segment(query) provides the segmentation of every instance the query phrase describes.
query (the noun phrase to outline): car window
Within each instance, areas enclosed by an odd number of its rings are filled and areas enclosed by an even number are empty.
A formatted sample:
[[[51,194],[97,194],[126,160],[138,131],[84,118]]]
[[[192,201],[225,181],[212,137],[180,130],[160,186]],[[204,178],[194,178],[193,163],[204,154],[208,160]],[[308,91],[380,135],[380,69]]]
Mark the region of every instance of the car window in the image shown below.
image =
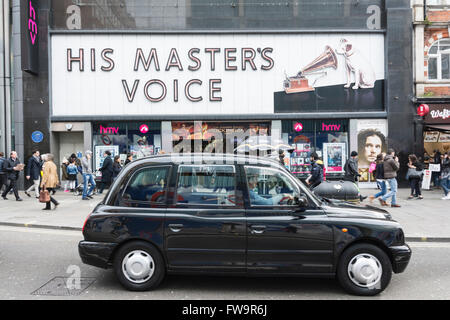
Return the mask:
[[[236,205],[235,197],[236,179],[236,173],[234,165],[205,165],[201,166],[193,165],[182,165],[178,168],[177,191],[177,204],[184,204],[216,205],[227,206],[232,206]]]
[[[156,203],[164,203],[165,199],[165,190],[166,190],[169,167],[148,167],[140,169],[133,174],[122,194],[121,201],[121,206],[143,206],[149,206]]]
[[[294,197],[299,196],[300,192],[299,188],[287,174],[277,169],[270,168],[245,166],[246,179],[249,192],[249,198],[251,206],[289,206],[294,205]]]

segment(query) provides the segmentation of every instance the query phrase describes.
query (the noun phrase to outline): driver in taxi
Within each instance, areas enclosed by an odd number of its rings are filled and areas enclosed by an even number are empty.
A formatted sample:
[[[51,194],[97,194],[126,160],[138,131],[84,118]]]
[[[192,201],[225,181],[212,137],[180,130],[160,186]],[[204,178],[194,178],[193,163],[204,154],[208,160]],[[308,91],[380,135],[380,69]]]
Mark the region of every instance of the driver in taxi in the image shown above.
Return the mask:
[[[286,204],[294,201],[294,196],[290,194],[281,194],[273,195],[269,198],[262,197],[258,192],[258,176],[253,174],[248,176],[248,184],[250,200],[252,205],[282,205],[281,201],[287,200]]]

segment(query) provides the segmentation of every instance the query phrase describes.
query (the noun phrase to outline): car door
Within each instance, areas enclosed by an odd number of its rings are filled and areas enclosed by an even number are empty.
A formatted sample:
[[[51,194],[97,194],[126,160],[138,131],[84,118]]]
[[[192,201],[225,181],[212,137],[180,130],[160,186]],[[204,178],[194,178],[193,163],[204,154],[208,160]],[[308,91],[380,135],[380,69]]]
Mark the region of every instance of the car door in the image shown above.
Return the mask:
[[[306,192],[293,177],[286,172],[276,168],[253,166],[244,166],[244,173],[246,185],[246,207],[248,244],[247,249],[247,264],[248,272],[255,273],[279,272],[296,274],[323,273],[331,273],[333,261],[333,231],[327,223],[327,218],[323,211],[311,201],[307,208],[301,208],[290,201],[294,197]]]
[[[245,272],[246,223],[242,192],[237,186],[237,173],[234,165],[180,165],[177,169],[176,183],[173,187],[173,195],[172,204],[168,209],[165,222],[165,248],[169,269],[176,271],[193,271],[198,270],[216,272]]]
[[[112,235],[120,241],[125,241],[128,239],[140,239],[147,240],[162,249],[163,247],[163,240],[164,222],[167,203],[167,196],[168,180],[172,169],[170,165],[142,165],[127,174],[123,177],[119,188],[110,195],[112,200],[110,206],[104,208],[102,211],[110,216],[103,224],[102,229],[105,234]]]

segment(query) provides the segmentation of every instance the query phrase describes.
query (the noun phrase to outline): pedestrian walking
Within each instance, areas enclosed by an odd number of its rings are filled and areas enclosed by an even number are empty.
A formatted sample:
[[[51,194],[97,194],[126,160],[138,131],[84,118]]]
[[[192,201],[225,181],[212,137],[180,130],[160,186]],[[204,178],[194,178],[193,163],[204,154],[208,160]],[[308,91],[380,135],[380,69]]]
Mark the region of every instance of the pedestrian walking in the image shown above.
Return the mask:
[[[4,166],[6,162],[7,159],[4,157],[4,153],[2,152],[0,152],[0,192],[2,192],[2,190],[3,186],[7,187],[7,174],[4,168]]]
[[[442,199],[445,200],[450,200],[450,151],[448,151],[444,156],[442,163],[441,178],[441,185],[445,195]]]
[[[421,192],[421,185],[423,173],[423,164],[419,162],[416,156],[417,155],[412,154],[408,156],[409,161],[408,164],[407,180],[410,182],[411,192],[411,193],[408,199],[412,199],[415,197],[419,199],[423,199]]]
[[[69,178],[67,172],[67,168],[69,164],[68,160],[64,157],[60,167],[61,167],[61,180],[63,183],[64,192],[69,192],[68,188],[69,184]]]
[[[389,149],[388,153],[385,157],[383,162],[384,176],[388,183],[390,187],[390,191],[380,198],[379,199],[382,206],[388,206],[386,200],[391,197],[391,207],[400,207],[396,201],[396,196],[398,187],[398,183],[396,179],[397,175],[397,171],[400,169],[400,165],[398,161],[398,157],[395,154],[395,150]]]
[[[315,153],[316,152],[312,153],[310,158],[311,162],[311,172],[310,176],[306,179],[306,182],[309,186],[311,190],[318,186],[323,180],[323,164],[317,154]]]
[[[28,161],[28,165],[26,167],[26,180],[30,180],[34,183],[25,191],[25,194],[29,197],[31,197],[30,192],[34,190],[35,192],[35,197],[39,199],[39,186],[41,178],[42,161],[40,157],[40,153],[39,150],[34,150],[32,154],[32,155]]]
[[[46,154],[45,161],[43,168],[43,172],[41,184],[41,190],[47,190],[54,195],[54,191],[57,187],[59,183],[57,171],[57,168],[54,162],[53,163],[54,158],[53,154]],[[59,204],[59,202],[51,196],[50,197],[49,201],[46,202],[46,207],[42,210],[51,210],[51,203],[55,204],[54,210]]]
[[[110,185],[112,180],[113,172],[113,161],[111,158],[111,152],[108,150],[104,152],[104,159],[102,167],[98,170],[100,170],[102,174],[101,183],[99,190],[99,194],[103,194],[102,193],[105,188],[109,188]]]
[[[113,173],[112,178],[113,182],[115,180],[122,169],[122,167],[120,163],[120,157],[121,156],[117,155],[114,157],[113,168]]]
[[[124,165],[125,167],[128,163],[132,162],[133,158],[132,160],[132,155],[131,153],[127,153],[127,157],[125,161]]]
[[[91,157],[92,159],[92,151],[88,150],[87,150],[84,157],[82,158],[81,162],[82,166],[83,184],[83,189],[82,200],[87,200],[92,199],[92,194],[94,189],[96,185],[95,180],[93,175]],[[90,185],[90,186],[88,190],[88,185]]]
[[[7,174],[7,178],[9,181],[8,186],[3,193],[1,197],[5,200],[7,200],[6,196],[10,190],[13,190],[16,200],[17,201],[23,201],[19,196],[17,186],[17,182],[19,175],[20,171],[23,171],[24,165],[20,163],[20,160],[18,159],[16,151],[12,151],[10,154],[10,158],[5,161],[3,167]]]
[[[357,182],[360,175],[358,172],[358,154],[356,151],[352,151],[350,157],[346,162],[344,166],[345,176],[344,175],[344,180],[348,181]]]
[[[383,153],[379,154],[378,154],[375,162],[376,166],[374,171],[373,171],[375,179],[376,179],[378,187],[380,188],[380,192],[379,192],[374,195],[369,196],[369,198],[370,202],[379,197],[385,195],[387,191],[386,182],[384,178],[384,166],[383,164],[385,155]]]

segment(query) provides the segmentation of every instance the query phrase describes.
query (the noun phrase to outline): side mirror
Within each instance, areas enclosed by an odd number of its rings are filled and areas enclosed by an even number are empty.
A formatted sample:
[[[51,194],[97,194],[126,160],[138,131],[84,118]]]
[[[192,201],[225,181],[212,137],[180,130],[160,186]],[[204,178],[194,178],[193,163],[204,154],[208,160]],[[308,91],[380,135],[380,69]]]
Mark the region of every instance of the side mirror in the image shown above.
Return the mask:
[[[304,195],[299,195],[301,196],[297,196],[294,198],[295,204],[302,208],[304,208],[308,206],[308,200],[306,196]]]

